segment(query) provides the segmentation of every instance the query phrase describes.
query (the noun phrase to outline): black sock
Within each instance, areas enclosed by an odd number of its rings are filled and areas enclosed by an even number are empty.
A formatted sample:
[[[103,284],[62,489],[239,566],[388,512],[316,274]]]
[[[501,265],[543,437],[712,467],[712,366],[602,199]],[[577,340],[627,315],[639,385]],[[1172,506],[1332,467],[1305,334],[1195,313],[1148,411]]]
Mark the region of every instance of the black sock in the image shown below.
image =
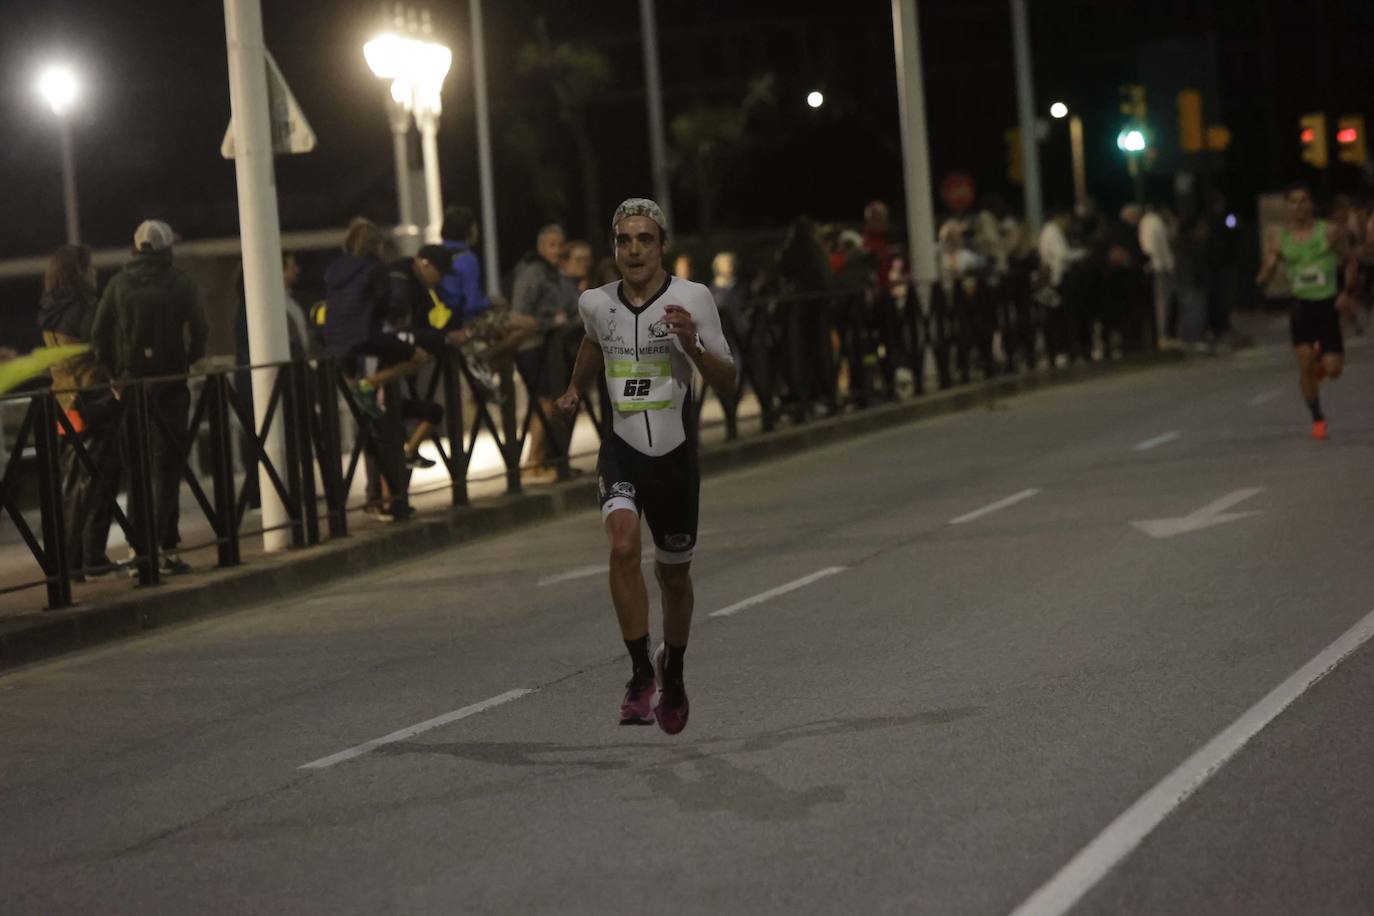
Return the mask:
[[[649,634],[635,640],[625,640],[625,645],[632,659],[634,676],[641,679],[646,676],[652,676],[652,664],[649,647]]]
[[[1314,422],[1320,422],[1324,420],[1324,416],[1320,406],[1319,398],[1315,397],[1306,402]]]
[[[683,679],[683,665],[687,646],[677,647],[666,644],[666,655],[664,665],[664,681],[675,684],[681,683]]]

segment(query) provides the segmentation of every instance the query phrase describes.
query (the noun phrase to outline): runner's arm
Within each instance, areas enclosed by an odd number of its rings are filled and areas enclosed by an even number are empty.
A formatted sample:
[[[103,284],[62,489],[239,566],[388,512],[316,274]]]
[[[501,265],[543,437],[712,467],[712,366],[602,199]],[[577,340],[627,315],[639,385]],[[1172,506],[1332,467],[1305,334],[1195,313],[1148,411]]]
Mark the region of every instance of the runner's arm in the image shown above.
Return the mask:
[[[604,367],[604,353],[592,334],[587,334],[579,346],[569,387],[556,401],[557,409],[565,413],[575,414],[581,399],[581,392],[589,388]]]
[[[701,353],[696,352],[695,339],[684,340],[679,336],[682,348],[700,372],[704,380],[722,397],[729,397],[735,392],[736,378],[736,367],[720,321],[719,312],[714,300],[709,294],[702,297],[698,307],[690,313],[694,327],[695,338],[700,340],[705,351]]]
[[[1265,286],[1269,283],[1281,260],[1281,255],[1277,237],[1272,233],[1265,238],[1264,254],[1261,268],[1256,278],[1257,285]]]

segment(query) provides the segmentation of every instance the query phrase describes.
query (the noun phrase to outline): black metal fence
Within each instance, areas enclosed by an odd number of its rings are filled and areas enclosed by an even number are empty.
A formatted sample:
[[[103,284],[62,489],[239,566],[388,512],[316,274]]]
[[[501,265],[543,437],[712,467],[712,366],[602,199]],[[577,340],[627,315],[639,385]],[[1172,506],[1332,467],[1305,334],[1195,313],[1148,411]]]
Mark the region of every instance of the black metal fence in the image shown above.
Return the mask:
[[[39,578],[0,587],[0,594],[43,587],[50,610],[71,605],[73,581],[111,570],[85,554],[69,528],[96,512],[107,512],[132,549],[132,558],[116,565],[131,570],[143,587],[161,580],[161,522],[184,482],[213,535],[207,542],[179,546],[181,552],[214,548],[219,568],[240,564],[242,541],[268,529],[243,527],[259,485],[259,468],[286,510],[290,545],[301,550],[349,534],[350,516],[368,503],[349,503],[359,465],[370,460],[385,493],[416,495],[393,433],[404,426],[399,412],[405,398],[442,404],[444,436],[437,427],[429,437],[444,467],[450,504],[467,505],[472,456],[481,436],[489,436],[499,451],[507,492],[521,490],[521,457],[534,423],[544,428],[549,463],[563,480],[572,475],[572,424],[554,417],[538,397],[527,397],[521,412],[513,370],[503,372],[501,396],[493,397],[475,379],[460,353],[453,350],[436,358],[430,370],[386,386],[384,419],[370,418],[337,361],[326,359],[220,369],[197,375],[144,380],[123,385],[117,400],[106,396],[104,421],[79,431],[52,391],[25,392],[0,401],[24,406],[0,484],[0,502],[37,564]],[[721,317],[740,369],[735,391],[718,394],[727,440],[740,436],[742,413],[756,408],[759,430],[889,401],[988,377],[1054,365],[1056,357],[1096,358],[1069,303],[1053,306],[1036,294],[1027,275],[1010,275],[991,281],[935,285],[925,307],[882,292],[858,290],[767,297],[724,308]],[[564,384],[579,329],[551,331],[543,340],[537,372]],[[255,417],[244,368],[272,385],[263,417]],[[600,397],[582,399],[583,409],[601,435],[610,409],[603,385]],[[284,434],[284,456],[274,461],[266,444],[276,423]],[[1121,313],[1137,325],[1144,296],[1133,296]],[[1093,319],[1086,333],[1111,337],[1112,322]],[[526,379],[529,390],[558,389],[542,378]],[[1117,335],[1129,350],[1146,338],[1129,333]],[[357,433],[345,441],[343,416],[351,416]],[[234,439],[244,443],[241,467],[234,460]],[[21,481],[36,492],[36,500],[21,498]],[[167,396],[181,390],[195,395],[179,402]],[[39,519],[37,531],[29,520],[35,501]]]

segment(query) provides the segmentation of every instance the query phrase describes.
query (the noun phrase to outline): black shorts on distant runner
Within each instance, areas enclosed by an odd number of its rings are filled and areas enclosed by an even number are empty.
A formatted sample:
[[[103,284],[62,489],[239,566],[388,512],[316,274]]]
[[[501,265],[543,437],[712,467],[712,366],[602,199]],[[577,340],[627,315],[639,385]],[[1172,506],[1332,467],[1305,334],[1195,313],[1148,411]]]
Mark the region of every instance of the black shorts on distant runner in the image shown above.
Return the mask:
[[[645,455],[626,443],[612,432],[605,435],[598,458],[598,488],[603,520],[616,510],[628,509],[644,516],[654,538],[657,562],[668,564],[684,564],[691,561],[696,543],[698,527],[700,476],[694,442],[688,440],[672,452],[656,457]]]
[[[1318,344],[1322,354],[1344,354],[1343,336],[1334,298],[1317,300],[1293,299],[1290,321],[1291,337],[1293,346]]]

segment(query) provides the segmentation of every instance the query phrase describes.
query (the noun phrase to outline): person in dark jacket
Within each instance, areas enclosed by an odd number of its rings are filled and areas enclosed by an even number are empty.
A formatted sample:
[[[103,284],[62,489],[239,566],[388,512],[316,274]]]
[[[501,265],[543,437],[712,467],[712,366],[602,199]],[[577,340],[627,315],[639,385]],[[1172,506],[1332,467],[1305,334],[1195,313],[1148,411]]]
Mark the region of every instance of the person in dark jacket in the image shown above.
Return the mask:
[[[176,236],[166,222],[151,220],[141,223],[134,236],[134,256],[108,284],[98,306],[91,331],[94,354],[116,384],[116,390],[128,391],[140,379],[185,375],[206,353],[207,322],[199,290],[190,276],[173,266],[172,246]],[[152,530],[161,550],[160,569],[177,575],[191,569],[176,552],[179,544],[179,498],[190,396],[185,379],[147,383],[145,390],[149,419],[149,464],[152,470]],[[135,538],[140,538],[144,520],[130,516]],[[134,544],[136,551],[147,553],[150,545]]]
[[[95,578],[113,571],[106,549],[121,466],[117,433],[118,415],[105,370],[89,350],[51,367],[53,393],[95,466],[96,474],[90,474],[76,458],[76,445],[68,439],[63,454],[64,509],[69,561],[79,579]],[[44,290],[37,321],[46,345],[52,347],[89,343],[96,309],[96,275],[89,246],[65,244],[50,257],[44,280]],[[59,426],[59,434],[66,436],[66,429]]]

